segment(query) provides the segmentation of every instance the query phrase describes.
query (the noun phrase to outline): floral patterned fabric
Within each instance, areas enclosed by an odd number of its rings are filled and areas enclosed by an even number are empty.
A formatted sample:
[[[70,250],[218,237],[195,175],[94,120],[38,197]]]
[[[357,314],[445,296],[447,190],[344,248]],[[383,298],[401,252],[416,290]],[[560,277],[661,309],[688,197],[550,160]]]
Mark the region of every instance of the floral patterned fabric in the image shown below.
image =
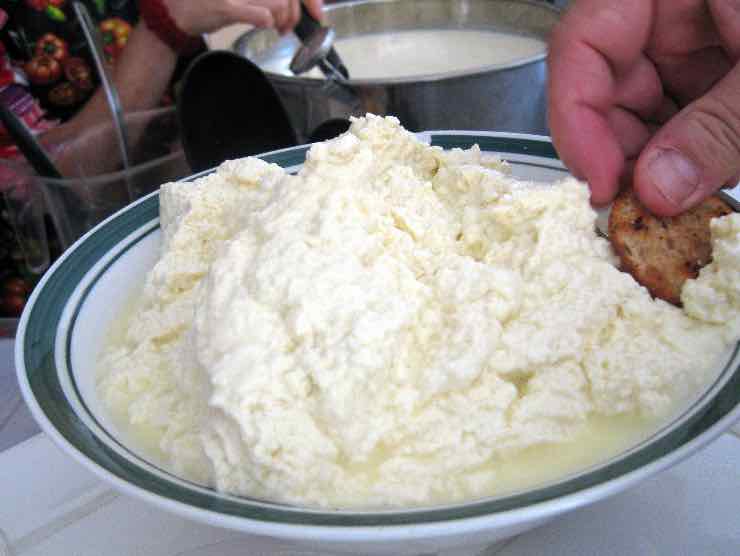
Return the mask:
[[[0,101],[7,106],[36,133],[42,132],[70,118],[84,105],[99,84],[89,50],[71,0],[0,0]],[[17,317],[36,278],[28,272],[22,251],[15,237],[10,214],[5,203],[0,203],[0,317]],[[102,35],[106,56],[113,65],[120,55],[138,18],[137,6],[135,0],[83,0]],[[15,158],[20,156],[4,128],[0,123],[0,158]]]
[[[70,0],[6,0],[0,10],[0,41],[2,45],[0,64],[5,77],[0,79],[0,89],[4,80],[15,84],[13,109],[22,117],[33,111],[29,123],[38,122],[39,108],[45,113],[44,120],[54,123],[68,119],[85,103],[97,85],[97,77],[85,39]],[[131,0],[83,0],[103,36],[106,56],[113,64],[120,54],[137,19],[136,2]],[[35,100],[32,107],[26,99],[19,101],[17,90],[21,87]]]

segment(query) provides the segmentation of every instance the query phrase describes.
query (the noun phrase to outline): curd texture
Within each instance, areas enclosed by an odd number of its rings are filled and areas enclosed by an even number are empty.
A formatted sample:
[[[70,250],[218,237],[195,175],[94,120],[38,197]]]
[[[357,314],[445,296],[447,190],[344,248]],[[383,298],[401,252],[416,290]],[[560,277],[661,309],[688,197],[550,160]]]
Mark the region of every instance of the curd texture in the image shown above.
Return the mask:
[[[652,297],[627,274],[618,270],[609,242],[597,235],[587,185],[572,178],[551,184],[518,181],[508,175],[506,163],[477,149],[444,151],[420,142],[394,119],[371,116],[354,120],[348,133],[312,147],[297,176],[253,157],[225,162],[213,173],[190,183],[169,183],[161,187],[162,256],[150,272],[122,337],[111,344],[102,358],[99,391],[108,407],[125,415],[129,424],[156,428],[160,450],[176,473],[230,493],[308,506],[353,508],[410,506],[475,499],[496,491],[497,463],[533,446],[565,444],[574,440],[591,419],[622,415],[659,418],[705,386],[740,329],[740,216],[734,214],[712,222],[716,260],[684,288],[684,311]]]

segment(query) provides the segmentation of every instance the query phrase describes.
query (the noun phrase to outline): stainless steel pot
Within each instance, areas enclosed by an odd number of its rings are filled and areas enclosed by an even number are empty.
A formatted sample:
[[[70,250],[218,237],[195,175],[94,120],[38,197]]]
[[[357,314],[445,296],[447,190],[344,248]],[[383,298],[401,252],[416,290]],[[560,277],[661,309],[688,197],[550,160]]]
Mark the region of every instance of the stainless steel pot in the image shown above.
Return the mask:
[[[329,80],[293,76],[287,68],[300,43],[292,34],[281,38],[272,30],[251,30],[234,42],[234,49],[249,58],[266,71],[284,103],[300,139],[305,140],[316,127],[329,120],[368,113],[396,115],[409,130],[441,129],[495,130],[546,134],[545,53],[507,65],[484,67],[471,72],[456,72],[408,78],[361,80],[350,79],[345,85]],[[513,32],[547,40],[560,12],[545,2],[529,0],[359,0],[328,5],[325,14],[327,24],[334,27],[338,39],[365,34],[417,29],[486,29]]]

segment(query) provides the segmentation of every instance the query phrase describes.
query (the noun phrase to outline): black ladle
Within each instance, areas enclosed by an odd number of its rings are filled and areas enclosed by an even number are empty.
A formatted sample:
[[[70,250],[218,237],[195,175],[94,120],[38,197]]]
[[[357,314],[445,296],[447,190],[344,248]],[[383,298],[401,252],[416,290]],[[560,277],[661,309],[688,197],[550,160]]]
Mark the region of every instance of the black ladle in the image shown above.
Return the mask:
[[[194,60],[184,75],[182,87],[178,101],[178,116],[182,132],[184,151],[192,170],[198,172],[215,167],[225,160],[243,157],[297,145],[298,140],[285,109],[276,91],[260,68],[242,56],[226,51],[213,51],[202,54]]]
[[[315,19],[309,12],[305,5],[301,1],[301,16],[299,21],[294,30],[295,35],[306,45],[311,44],[311,39],[323,29],[320,22]],[[318,63],[319,67],[327,77],[332,77],[335,69],[341,75],[344,80],[349,79],[349,72],[333,46],[331,46],[326,54],[325,58]]]

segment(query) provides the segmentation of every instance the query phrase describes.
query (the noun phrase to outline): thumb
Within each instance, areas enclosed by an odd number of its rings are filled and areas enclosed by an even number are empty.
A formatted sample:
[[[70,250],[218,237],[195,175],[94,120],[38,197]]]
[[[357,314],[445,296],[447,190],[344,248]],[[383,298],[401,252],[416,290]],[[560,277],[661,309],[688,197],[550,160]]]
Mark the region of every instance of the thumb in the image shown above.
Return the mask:
[[[634,187],[638,196],[649,210],[661,216],[673,216],[694,206],[737,177],[740,172],[740,64],[736,66],[706,94],[687,106],[660,129],[643,150],[636,164],[634,176]]]
[[[304,3],[310,14],[318,21],[323,21],[323,15],[322,11],[323,5],[323,0],[304,0]]]

